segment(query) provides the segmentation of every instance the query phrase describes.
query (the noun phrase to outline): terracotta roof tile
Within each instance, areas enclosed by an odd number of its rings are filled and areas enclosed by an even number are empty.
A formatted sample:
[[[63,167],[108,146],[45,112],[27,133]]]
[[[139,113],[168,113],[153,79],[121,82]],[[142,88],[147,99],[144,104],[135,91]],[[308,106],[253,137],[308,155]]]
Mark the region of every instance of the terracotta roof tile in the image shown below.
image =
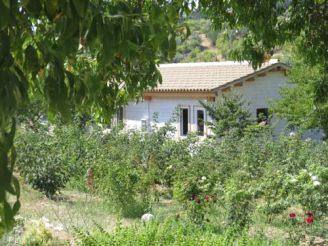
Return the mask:
[[[215,62],[193,63],[162,64],[159,67],[162,77],[162,84],[160,84],[155,88],[150,91],[166,91],[209,91],[213,89],[245,76],[249,75],[256,72],[249,64],[248,62],[237,62],[228,61],[224,62]],[[260,70],[261,70],[278,62],[277,60],[271,60],[261,66]]]

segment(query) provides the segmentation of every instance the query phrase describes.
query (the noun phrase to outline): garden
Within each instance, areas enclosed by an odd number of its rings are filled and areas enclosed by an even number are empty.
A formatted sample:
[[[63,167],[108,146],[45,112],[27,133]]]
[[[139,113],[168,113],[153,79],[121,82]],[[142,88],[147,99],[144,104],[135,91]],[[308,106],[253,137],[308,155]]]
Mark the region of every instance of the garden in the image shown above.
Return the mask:
[[[325,0],[303,1],[230,1],[190,0],[163,1],[85,0],[46,1],[42,0],[25,1],[0,0],[0,245],[257,245],[326,245],[328,236],[328,148],[326,142],[303,138],[303,132],[309,129],[322,129],[328,137],[328,21],[328,4]],[[151,126],[152,132],[124,131],[122,126],[106,126],[115,112],[124,104],[141,99],[144,91],[154,87],[162,80],[157,65],[174,61],[211,61],[226,58],[238,61],[247,60],[255,69],[276,54],[292,65],[287,77],[294,84],[282,92],[282,100],[274,107],[275,115],[288,121],[289,129],[279,135],[274,133],[274,125],[257,123],[238,103],[219,104],[215,107],[203,105],[213,120],[210,125],[213,135],[204,140],[193,134],[178,140],[172,140],[173,129],[169,122],[165,127]]]
[[[16,135],[16,173],[20,178],[22,207],[15,219],[16,223],[14,229],[0,240],[2,245],[300,245],[324,245],[327,239],[328,223],[328,146],[326,142],[303,139],[300,131],[275,136],[271,125],[258,124],[250,119],[250,114],[243,107],[239,97],[227,98],[216,106],[204,105],[215,121],[209,124],[215,134],[203,141],[195,134],[179,140],[172,139],[174,129],[169,122],[165,127],[152,126],[152,132],[124,131],[120,125],[106,130],[101,126],[77,116],[71,124],[52,124],[36,122],[32,127],[23,121]]]

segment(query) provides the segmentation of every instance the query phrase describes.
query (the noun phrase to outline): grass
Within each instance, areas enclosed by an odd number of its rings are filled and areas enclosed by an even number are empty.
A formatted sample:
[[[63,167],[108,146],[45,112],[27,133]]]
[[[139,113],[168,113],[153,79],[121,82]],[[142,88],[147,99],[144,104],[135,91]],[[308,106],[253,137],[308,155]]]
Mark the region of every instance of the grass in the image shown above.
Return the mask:
[[[73,190],[63,190],[60,195],[51,201],[38,191],[34,190],[28,185],[24,184],[21,179],[21,202],[22,206],[19,212],[19,217],[25,222],[33,220],[47,220],[55,226],[62,225],[63,229],[59,231],[55,230],[53,231],[56,236],[61,239],[71,241],[73,240],[72,233],[75,228],[83,228],[83,230],[92,230],[97,225],[108,231],[113,231],[118,221],[124,226],[129,226],[140,219],[123,218],[116,213],[111,203],[107,200],[93,195],[93,194],[81,192]],[[157,215],[155,219],[162,220],[168,216],[175,216],[176,213],[181,210],[181,207],[171,200],[162,200],[155,208],[154,206],[152,213]],[[22,231],[18,230],[7,234],[3,239],[0,239],[0,245],[19,245],[19,237]]]
[[[54,200],[50,200],[40,193],[32,189],[27,185],[21,182],[22,190],[21,199],[22,207],[18,214],[22,219],[24,224],[29,221],[34,220],[40,220],[47,221],[53,225],[62,226],[61,230],[52,229],[54,235],[60,239],[73,243],[73,232],[74,228],[80,228],[86,231],[91,231],[98,225],[105,230],[109,232],[113,232],[118,222],[124,226],[130,226],[140,222],[139,218],[134,219],[130,218],[123,218],[117,215],[108,199],[103,199],[92,194],[71,190],[65,190]],[[288,236],[288,215],[283,214],[275,216],[270,223],[267,223],[267,218],[259,213],[255,213],[252,218],[253,223],[248,232],[250,236],[257,236],[262,235],[269,240],[277,240],[285,241]],[[179,214],[181,218],[185,218],[185,213],[180,205],[173,200],[167,199],[161,199],[159,203],[151,211],[155,216],[156,221],[161,222],[171,218],[175,218]],[[225,215],[224,211],[216,208],[211,213],[210,218],[211,230],[218,235],[224,233],[225,225]],[[314,242],[319,245],[324,245],[328,236],[328,223],[315,224],[308,230],[311,230],[311,234],[315,236]],[[24,227],[17,226],[15,230],[7,234],[4,238],[0,239],[0,245],[21,245],[20,240]]]

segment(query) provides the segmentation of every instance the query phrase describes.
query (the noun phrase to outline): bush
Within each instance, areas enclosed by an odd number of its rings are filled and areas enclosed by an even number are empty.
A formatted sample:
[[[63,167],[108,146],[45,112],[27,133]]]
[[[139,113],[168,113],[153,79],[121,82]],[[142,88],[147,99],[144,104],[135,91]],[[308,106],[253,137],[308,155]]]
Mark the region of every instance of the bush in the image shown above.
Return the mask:
[[[95,139],[97,138],[87,138],[79,128],[72,126],[42,126],[35,131],[27,130],[21,130],[18,134],[16,139],[17,153],[17,166],[18,170],[27,183],[31,184],[33,188],[38,190],[45,194],[47,197],[51,198],[71,180],[74,186],[83,189],[84,185],[85,175],[87,169],[94,159],[94,151],[88,151],[95,149],[97,145]]]
[[[40,222],[33,222],[35,223],[30,223],[25,226],[26,228],[22,237],[21,244],[21,245],[28,246],[54,246],[67,245],[66,243],[59,240],[52,235],[51,231],[50,231]]]
[[[250,125],[254,124],[254,120],[251,119],[251,114],[246,106],[247,102],[239,95],[227,95],[229,96],[223,94],[221,99],[214,103],[200,102],[207,111],[209,115],[214,121],[207,123],[215,136],[221,137],[230,132],[235,132],[238,136],[242,135],[245,129]]]
[[[217,181],[216,173],[212,171],[215,163],[205,161],[201,159],[196,158],[192,158],[190,162],[186,165],[180,167],[176,175],[174,183],[174,197],[183,204],[184,209],[185,209],[190,220],[195,223],[200,224],[209,219],[205,216],[207,216],[211,208],[217,199],[217,193],[215,190],[217,187]]]
[[[245,232],[236,230],[233,228],[229,228],[220,234],[216,234],[212,228],[208,227],[202,227],[183,221],[176,221],[168,218],[165,222],[161,223],[155,221],[155,222],[144,224],[136,224],[135,226],[127,227],[118,227],[115,232],[111,233],[106,232],[101,228],[92,232],[85,232],[81,230],[76,230],[75,237],[80,245],[163,245],[223,245],[221,246],[230,245],[285,245],[283,242],[279,241],[270,240],[266,238],[258,236],[252,237]]]
[[[41,130],[37,132],[23,132],[18,136],[17,151],[18,154],[17,159],[17,167],[20,173],[28,183],[32,185],[32,187],[44,193],[47,197],[52,198],[57,191],[64,187],[68,180],[70,175],[68,164],[63,154],[62,156],[60,149],[62,148],[61,144],[56,137],[49,135],[47,131]]]
[[[163,157],[161,149],[168,140],[169,134],[171,128],[169,126],[155,130],[153,134],[144,133],[136,131],[132,131],[127,133],[114,130],[104,138],[103,142],[101,158],[97,160],[97,163],[94,167],[96,191],[100,194],[110,199],[116,208],[126,216],[139,216],[144,213],[150,211],[152,206],[153,201],[158,200],[158,194],[156,188],[156,184],[160,184],[163,180],[162,170],[166,168],[165,164],[159,159]]]

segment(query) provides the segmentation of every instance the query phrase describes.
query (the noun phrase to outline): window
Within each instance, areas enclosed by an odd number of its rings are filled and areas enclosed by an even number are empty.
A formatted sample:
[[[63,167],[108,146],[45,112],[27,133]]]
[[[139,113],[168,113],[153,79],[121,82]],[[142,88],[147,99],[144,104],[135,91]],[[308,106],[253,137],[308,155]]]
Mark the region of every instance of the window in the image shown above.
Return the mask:
[[[189,128],[189,109],[187,108],[181,108],[180,111],[180,135],[182,136],[186,136],[188,134]]]
[[[270,123],[269,122],[269,113],[268,108],[259,108],[256,110],[257,122],[260,123],[264,122],[266,124]]]
[[[204,110],[197,110],[196,116],[197,118],[197,122],[196,120],[197,126],[197,134],[200,136],[204,136]]]

